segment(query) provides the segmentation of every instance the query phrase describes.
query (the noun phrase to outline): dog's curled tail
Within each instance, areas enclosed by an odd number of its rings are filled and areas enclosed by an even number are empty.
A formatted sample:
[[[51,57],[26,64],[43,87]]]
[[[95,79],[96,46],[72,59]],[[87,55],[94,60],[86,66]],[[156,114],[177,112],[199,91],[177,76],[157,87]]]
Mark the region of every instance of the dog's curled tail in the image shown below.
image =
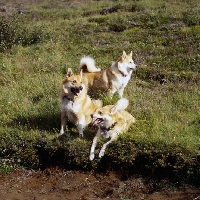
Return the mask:
[[[129,102],[126,98],[122,98],[120,99],[119,99],[111,110],[111,114],[112,112],[113,114],[117,111],[120,110],[124,110],[128,107],[129,103]]]
[[[94,59],[88,56],[83,56],[85,57],[82,57],[80,61],[80,65],[79,69],[81,70],[82,68],[83,73],[86,72],[96,72],[101,71],[101,69],[96,67],[95,64],[95,63]]]

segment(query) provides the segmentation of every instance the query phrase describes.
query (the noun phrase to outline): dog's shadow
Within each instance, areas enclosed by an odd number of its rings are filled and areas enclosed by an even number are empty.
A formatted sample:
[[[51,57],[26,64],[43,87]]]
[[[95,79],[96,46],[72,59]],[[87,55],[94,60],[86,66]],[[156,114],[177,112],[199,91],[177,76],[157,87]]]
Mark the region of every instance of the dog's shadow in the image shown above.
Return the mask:
[[[20,126],[25,128],[28,129],[43,131],[47,131],[51,132],[60,127],[60,115],[58,114],[53,115],[43,114],[45,115],[35,116],[19,116],[15,117],[12,121],[7,124],[10,126]]]
[[[84,139],[90,141],[92,141],[97,132],[97,127],[92,127],[90,126],[86,127],[83,131],[83,135],[85,136],[81,137],[80,138],[78,131],[77,126],[72,123],[69,121],[68,120],[66,128],[65,133],[61,135],[59,134],[57,135],[57,139],[62,140],[72,140],[78,138]]]
[[[7,124],[9,126],[13,126],[17,127],[18,126],[23,127],[26,129],[34,130],[45,131],[55,134],[55,137],[59,138],[60,140],[64,139],[65,140],[74,139],[78,137],[79,137],[77,126],[72,123],[69,121],[67,122],[66,129],[65,133],[63,135],[59,135],[60,125],[60,115],[58,114],[52,115],[44,114],[46,115],[34,116],[18,116],[12,120],[12,121]],[[86,127],[84,130],[84,135],[83,139],[90,140],[92,140],[97,131],[97,128],[93,127]]]

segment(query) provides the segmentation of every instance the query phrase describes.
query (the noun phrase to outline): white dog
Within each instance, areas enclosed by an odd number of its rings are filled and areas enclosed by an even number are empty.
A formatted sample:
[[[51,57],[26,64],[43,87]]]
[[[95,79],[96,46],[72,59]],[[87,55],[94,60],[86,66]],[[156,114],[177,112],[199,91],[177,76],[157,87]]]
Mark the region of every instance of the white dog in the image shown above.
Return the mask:
[[[94,59],[90,57],[83,57],[80,62],[80,70],[83,70],[83,77],[87,78],[89,91],[93,94],[98,94],[102,92],[107,92],[109,96],[111,96],[115,93],[117,92],[121,98],[123,95],[124,90],[129,81],[131,77],[132,72],[137,69],[137,67],[132,58],[132,50],[130,54],[126,54],[125,50],[123,53],[118,60],[111,65],[111,67],[105,70],[102,70],[96,67]]]

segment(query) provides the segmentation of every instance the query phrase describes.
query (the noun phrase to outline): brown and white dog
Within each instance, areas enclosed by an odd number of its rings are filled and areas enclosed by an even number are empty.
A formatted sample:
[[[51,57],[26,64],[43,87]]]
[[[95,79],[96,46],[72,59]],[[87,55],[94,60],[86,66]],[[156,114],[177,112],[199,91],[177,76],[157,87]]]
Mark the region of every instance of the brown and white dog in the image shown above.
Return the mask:
[[[137,67],[132,58],[132,50],[131,53],[127,55],[125,51],[123,51],[123,53],[121,57],[115,62],[111,65],[111,67],[105,70],[102,70],[96,67],[94,59],[90,57],[83,57],[80,61],[80,67],[83,71],[83,75],[88,81],[88,85],[89,91],[93,94],[95,94],[104,91],[102,92],[107,92],[108,95],[112,97],[113,94],[117,92],[120,98],[123,96],[123,92],[131,77],[132,72],[136,70],[138,68]]]
[[[125,109],[126,109],[129,103],[128,99],[123,98],[119,100],[118,100],[116,104],[114,105],[108,105],[98,109],[91,115],[92,119],[91,125],[98,126],[98,130],[96,135],[93,140],[92,146],[91,147],[89,159],[92,160],[94,159],[94,154],[95,148],[97,144],[97,141],[99,137],[110,138],[108,142],[104,144],[100,151],[99,155],[100,159],[104,155],[107,145],[109,144],[118,138],[118,135],[123,133],[127,131],[131,125],[131,124],[135,122],[135,119],[131,114],[124,110]]]
[[[61,126],[60,135],[62,135],[65,131],[66,125],[68,120],[75,124],[78,128],[79,136],[83,137],[83,130],[91,121],[91,117],[90,115],[95,112],[98,108],[102,107],[102,101],[98,100],[92,100],[87,94],[87,88],[84,83],[85,78],[83,77],[82,76],[82,72],[78,75],[74,75],[71,69],[69,68],[65,79],[62,84],[61,99],[62,103],[61,108]]]

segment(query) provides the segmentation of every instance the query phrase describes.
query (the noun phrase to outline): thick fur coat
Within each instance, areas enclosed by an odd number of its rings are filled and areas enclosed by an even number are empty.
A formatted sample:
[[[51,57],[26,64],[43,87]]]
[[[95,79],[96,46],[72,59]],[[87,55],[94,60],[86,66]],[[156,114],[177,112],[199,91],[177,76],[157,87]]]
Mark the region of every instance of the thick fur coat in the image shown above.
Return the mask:
[[[95,154],[94,154],[97,143],[97,141],[99,137],[110,138],[110,140],[102,146],[101,151],[100,149],[99,157],[101,157],[104,155],[107,145],[109,144],[118,138],[119,134],[121,134],[127,131],[129,131],[128,130],[132,123],[135,123],[135,119],[131,114],[124,110],[127,108],[127,107],[129,103],[127,99],[123,98],[119,100],[118,100],[115,105],[108,105],[98,109],[91,115],[92,119],[91,125],[99,127],[96,135],[93,140],[92,146],[91,147],[89,159],[92,160],[94,159]]]
[[[98,100],[92,100],[87,94],[87,88],[85,84],[84,83],[84,77],[82,77],[82,72],[78,75],[74,75],[71,69],[68,69],[68,71],[65,79],[62,84],[61,97],[61,127],[60,134],[62,134],[65,132],[67,121],[69,121],[77,125],[79,134],[82,138],[83,136],[83,130],[91,121],[91,117],[90,115],[96,111],[96,109],[100,108],[102,105],[102,101]]]
[[[96,67],[93,58],[89,57],[83,57],[80,62],[80,69],[83,70],[83,76],[87,79],[87,83],[89,90],[92,94],[100,94],[103,90],[103,92],[107,92],[108,95],[111,96],[117,92],[120,98],[121,96],[122,98],[124,90],[128,83],[131,77],[133,71],[137,69],[137,67],[132,58],[132,51],[128,56],[124,50],[123,53],[121,57],[115,62],[111,65],[111,67],[105,70],[102,70]]]

